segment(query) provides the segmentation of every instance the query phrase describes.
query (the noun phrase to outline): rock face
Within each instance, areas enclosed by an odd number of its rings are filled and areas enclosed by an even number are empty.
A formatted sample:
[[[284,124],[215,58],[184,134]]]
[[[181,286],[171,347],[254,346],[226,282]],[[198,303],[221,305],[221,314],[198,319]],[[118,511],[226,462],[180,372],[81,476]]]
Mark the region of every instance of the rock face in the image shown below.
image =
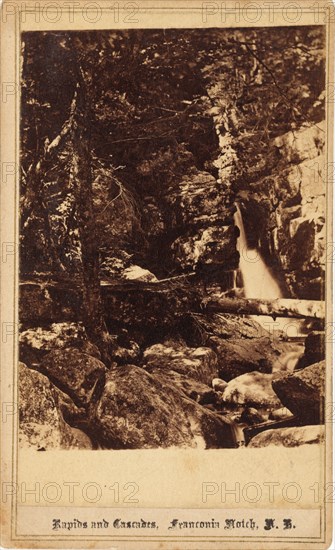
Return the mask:
[[[269,374],[263,374],[255,371],[244,374],[235,378],[229,382],[222,395],[223,401],[230,404],[243,405],[250,407],[266,407],[277,408],[281,406],[281,402],[272,387],[272,382],[275,375]]]
[[[288,447],[295,447],[308,444],[322,443],[324,440],[324,426],[318,425],[296,427],[280,428],[267,430],[260,433],[253,437],[247,447],[258,448],[265,447],[270,445]]]
[[[236,249],[237,233],[233,225],[233,216],[232,197],[226,186],[216,180],[210,173],[197,171],[183,177],[179,183],[169,188],[166,198],[167,204],[173,209],[174,215],[172,223],[172,227],[182,233],[172,244],[172,249],[175,262],[183,269],[192,268],[192,269],[205,268],[227,271],[236,269],[238,265],[238,255]]]
[[[52,380],[54,384],[71,397],[74,402],[80,406],[87,406],[89,402],[101,393],[105,381],[106,367],[100,360],[78,350],[69,348],[64,350],[55,350],[49,353],[42,362],[40,369]]]
[[[325,165],[324,150],[324,123],[320,121],[317,125],[304,126],[295,133],[289,132],[277,137],[269,144],[267,174],[256,181],[246,185],[238,180],[236,185],[242,187],[240,192],[242,213],[244,219],[248,239],[260,243],[262,252],[267,262],[283,279],[290,295],[307,299],[323,299],[323,290],[325,271],[325,178],[323,171]],[[270,156],[277,159],[276,163],[271,162]],[[255,220],[262,219],[261,225]]]
[[[190,236],[184,236],[177,239],[172,246],[176,262],[184,269],[189,268],[195,269],[200,267],[202,269],[207,266],[219,268],[223,266],[228,270],[233,270],[237,268],[239,258],[236,247],[237,234],[234,227],[209,227]]]
[[[324,422],[325,376],[325,360],[289,375],[273,381],[273,388],[283,404],[287,408],[307,424],[318,424]]]
[[[230,195],[225,185],[217,181],[213,175],[207,172],[201,171],[195,171],[182,177],[181,181],[177,185],[170,188],[170,192],[167,198],[168,203],[173,207],[176,213],[173,222],[175,226],[180,228],[187,227],[205,227],[211,224],[221,226],[228,222],[232,224],[233,222],[231,206]]]
[[[64,420],[58,407],[57,392],[50,382],[48,378],[37,372],[27,368],[23,363],[19,363],[19,445],[23,448],[33,448],[37,450],[76,449],[88,449],[92,448],[92,444],[90,440],[84,433],[79,430],[75,430],[68,425]]]
[[[106,448],[123,449],[130,448],[183,447],[216,448],[222,446],[234,446],[231,427],[219,417],[182,395],[158,376],[150,374],[138,367],[130,365],[126,365],[108,373],[105,387],[99,402],[91,407],[90,413],[91,421],[100,444]]]
[[[273,141],[290,168],[277,175],[276,184],[281,185],[285,180],[288,191],[276,211],[277,226],[272,230],[274,249],[274,253],[278,255],[289,285],[299,297],[321,297],[325,268],[325,176],[322,172],[325,165],[325,159],[323,155],[325,134],[325,126],[322,122],[313,126],[301,129],[295,133],[289,133],[279,137]],[[294,210],[288,204],[291,195],[291,201],[299,197],[301,206]]]

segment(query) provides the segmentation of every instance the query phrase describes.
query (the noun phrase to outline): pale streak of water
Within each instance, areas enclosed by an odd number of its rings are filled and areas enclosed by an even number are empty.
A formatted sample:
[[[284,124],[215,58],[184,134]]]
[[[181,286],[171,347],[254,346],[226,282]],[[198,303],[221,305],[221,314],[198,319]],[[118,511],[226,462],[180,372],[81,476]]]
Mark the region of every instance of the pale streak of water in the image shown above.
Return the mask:
[[[239,229],[240,235],[237,241],[237,247],[240,254],[240,270],[243,281],[243,289],[245,298],[250,298],[264,300],[273,300],[284,297],[279,285],[264,261],[258,249],[252,249],[248,248],[245,230],[240,208],[236,205],[237,210],[234,215],[234,223]],[[270,316],[254,316],[255,320],[264,328],[271,333],[275,330],[281,330],[289,336],[296,336],[301,333],[301,322],[293,319],[278,318],[274,321]]]

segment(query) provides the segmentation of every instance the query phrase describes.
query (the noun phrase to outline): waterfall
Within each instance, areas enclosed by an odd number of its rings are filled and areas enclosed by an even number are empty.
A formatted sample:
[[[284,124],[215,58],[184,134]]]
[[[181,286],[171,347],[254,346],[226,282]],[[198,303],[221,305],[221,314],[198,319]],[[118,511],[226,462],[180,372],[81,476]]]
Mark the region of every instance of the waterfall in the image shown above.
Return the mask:
[[[237,247],[240,254],[240,270],[243,281],[243,288],[245,297],[248,298],[271,300],[283,297],[279,286],[263,259],[258,249],[249,249],[247,245],[247,241],[242,217],[240,209],[236,204],[237,210],[234,216],[235,225],[239,228],[240,234],[237,244]]]
[[[256,248],[249,249],[241,212],[237,203],[236,205],[237,210],[234,215],[234,223],[239,229],[240,235],[237,241],[237,248],[240,254],[240,262],[239,266],[243,287],[243,291],[245,298],[250,298],[264,300],[272,300],[283,297],[280,287],[261,255],[260,251]],[[295,337],[301,334],[302,325],[301,321],[292,319],[279,318],[274,321],[269,316],[252,316],[263,328],[272,333],[273,330],[279,330],[284,332],[288,336]]]

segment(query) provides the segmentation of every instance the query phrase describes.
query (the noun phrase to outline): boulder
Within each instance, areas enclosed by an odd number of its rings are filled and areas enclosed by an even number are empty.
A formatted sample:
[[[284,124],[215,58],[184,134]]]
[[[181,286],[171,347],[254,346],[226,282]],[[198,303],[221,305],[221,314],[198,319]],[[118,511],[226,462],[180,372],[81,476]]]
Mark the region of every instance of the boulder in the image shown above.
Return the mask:
[[[224,391],[228,384],[227,382],[219,378],[214,378],[212,381],[212,386],[215,391],[222,392]]]
[[[49,353],[44,359],[41,365],[40,369],[58,388],[71,397],[74,403],[79,407],[86,406],[94,398],[101,393],[105,381],[106,367],[100,360],[76,349],[69,348],[62,350],[55,350]]]
[[[129,280],[147,282],[157,282],[158,279],[157,279],[155,275],[148,270],[141,267],[137,265],[131,265],[129,268],[125,269],[122,275],[123,278]]]
[[[247,447],[258,448],[265,447],[270,445],[288,447],[295,447],[308,444],[320,443],[324,441],[324,426],[318,425],[306,425],[308,426],[290,427],[265,430],[252,438]]]
[[[325,333],[322,331],[311,331],[307,336],[305,342],[305,346],[304,353],[298,362],[296,366],[296,371],[306,367],[321,361],[325,358]]]
[[[290,410],[285,407],[281,407],[281,408],[271,411],[270,415],[269,416],[269,420],[282,420],[287,419],[293,416]]]
[[[20,353],[20,359],[29,365],[34,365],[39,363],[44,355],[49,352],[56,349],[62,349],[74,347],[84,352],[94,356],[100,359],[100,353],[97,347],[88,340],[84,327],[81,323],[59,322],[44,326],[31,327],[21,331],[19,335]]]
[[[33,448],[37,450],[75,449],[92,448],[89,438],[79,430],[73,430],[64,420],[57,406],[57,397],[56,390],[50,382],[47,377],[36,371],[30,369],[22,363],[19,363],[19,444],[20,448]]]
[[[276,356],[271,347],[270,339],[265,337],[252,339],[234,339],[224,340],[213,336],[210,340],[213,345],[218,358],[218,367],[219,377],[228,382],[237,377],[248,372],[257,371],[268,374],[272,372],[272,367],[275,361]]]
[[[148,372],[155,372],[156,369],[161,369],[171,370],[186,376],[189,379],[193,379],[206,385],[210,386],[212,380],[217,374],[217,358],[214,351],[206,347],[190,348],[178,342],[171,341],[165,344],[156,344],[145,350],[143,356],[145,362],[144,367]]]
[[[262,407],[266,407],[277,408],[281,406],[281,402],[272,387],[273,377],[278,375],[260,373],[255,371],[237,377],[230,381],[224,391],[222,397],[225,403],[234,405],[244,405],[257,408]]]
[[[318,424],[324,421],[325,380],[325,361],[320,362],[273,381],[272,385],[274,390],[281,401],[290,411],[306,424]]]
[[[215,414],[205,409],[165,382],[158,376],[149,374],[145,370],[133,365],[125,365],[108,371],[106,382],[100,401],[90,406],[90,422],[99,443],[103,448],[124,449],[130,449],[180,447],[214,448],[234,446],[234,442],[231,425]]]

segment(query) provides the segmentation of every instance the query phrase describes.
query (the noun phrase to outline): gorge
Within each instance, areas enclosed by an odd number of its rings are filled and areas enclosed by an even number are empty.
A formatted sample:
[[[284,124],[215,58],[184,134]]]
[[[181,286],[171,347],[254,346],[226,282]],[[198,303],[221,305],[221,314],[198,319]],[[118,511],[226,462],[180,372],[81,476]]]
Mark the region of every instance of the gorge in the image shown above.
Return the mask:
[[[240,297],[263,300],[290,299],[323,303],[325,283],[325,184],[322,174],[325,141],[324,122],[324,32],[322,26],[267,29],[195,29],[137,30],[66,33],[23,33],[23,56],[20,212],[20,445],[40,450],[59,449],[234,448],[244,443],[242,428],[246,428],[248,446],[309,444],[322,441],[325,373],[324,316],[311,314],[301,320],[214,310],[206,306],[217,296],[238,304]]]

